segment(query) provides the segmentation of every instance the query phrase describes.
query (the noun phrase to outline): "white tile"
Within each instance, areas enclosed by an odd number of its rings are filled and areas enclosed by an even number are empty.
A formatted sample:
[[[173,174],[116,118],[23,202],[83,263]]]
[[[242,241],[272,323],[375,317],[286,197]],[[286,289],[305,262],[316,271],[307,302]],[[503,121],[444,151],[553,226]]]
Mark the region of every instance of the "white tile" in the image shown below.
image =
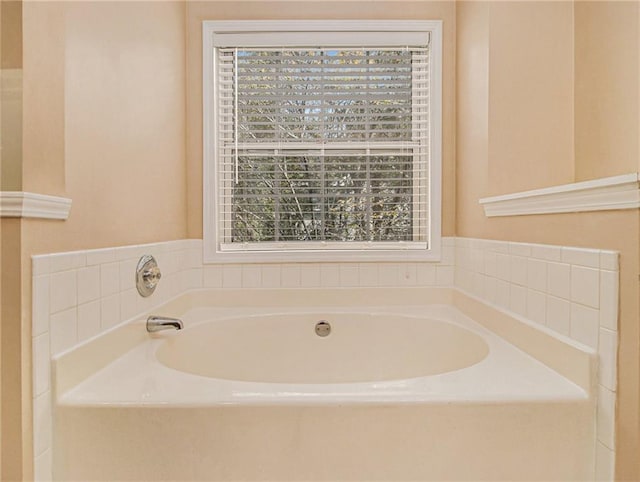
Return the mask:
[[[378,265],[375,263],[361,263],[359,266],[359,282],[360,286],[365,286],[372,287],[378,285]],[[433,279],[435,283],[435,268],[433,271]]]
[[[596,447],[595,480],[599,482],[612,482],[614,479],[615,455],[613,451],[597,441]]]
[[[81,342],[95,336],[101,332],[101,305],[99,300],[97,300],[78,306],[77,323],[78,321],[78,341]]]
[[[90,250],[86,251],[86,262],[87,266],[97,265],[111,263],[117,261],[116,253],[115,249],[111,248],[104,249],[100,249]]]
[[[546,245],[536,244],[531,244],[531,257],[544,260],[551,261],[561,261],[562,257],[562,248],[557,246]]]
[[[33,414],[33,445],[34,455],[37,456],[42,454],[47,450],[51,449],[52,445],[52,427],[51,392],[47,391],[34,399]]]
[[[527,292],[527,318],[542,325],[546,325],[546,297],[544,293],[529,289]]]
[[[54,313],[62,311],[74,306],[77,304],[77,280],[76,271],[66,271],[52,274],[50,278],[50,312]]]
[[[221,288],[223,285],[223,270],[221,266],[208,266],[204,268],[203,278],[204,276],[204,287],[209,288]]]
[[[547,265],[546,261],[533,258],[529,258],[527,261],[527,287],[531,289],[543,292],[547,292]]]
[[[357,264],[350,264],[341,264],[339,270],[340,268],[340,287],[354,287],[359,285],[359,269]]]
[[[436,281],[438,286],[454,286],[454,271],[453,267],[447,266],[436,266]]]
[[[472,287],[471,292],[475,295],[482,299],[486,299],[486,286],[488,277],[480,273],[473,273],[472,278]]]
[[[485,288],[484,292],[485,294],[485,298],[489,303],[496,304],[497,288],[497,282],[499,281],[492,277],[486,276],[485,279]]]
[[[120,321],[124,321],[129,319],[133,317],[138,314],[140,310],[138,308],[139,304],[138,299],[140,296],[136,289],[130,289],[119,293],[120,303]],[[154,292],[154,296],[157,295],[160,289],[160,285],[158,285],[156,291]]]
[[[276,288],[280,287],[281,279],[281,269],[280,265],[276,264],[270,264],[262,266],[262,286],[265,288]]]
[[[203,272],[202,268],[193,268],[186,270],[186,276],[188,281],[187,285],[189,289],[198,289],[203,287]]]
[[[482,249],[471,249],[471,267],[473,271],[484,274],[484,253]]]
[[[321,286],[320,264],[305,264],[300,267],[300,281],[302,287],[317,287]]]
[[[399,286],[412,286],[417,284],[417,272],[416,265],[412,263],[406,263],[399,266]]]
[[[497,277],[497,256],[495,252],[489,251],[484,251],[484,270],[486,275],[493,277]]]
[[[434,265],[427,263],[421,263],[416,266],[417,276],[417,284],[420,286],[434,286],[436,283],[436,268]]]
[[[509,309],[510,303],[510,284],[507,282],[496,278],[496,291],[495,304],[500,307],[504,309]]]
[[[470,270],[459,267],[455,267],[454,270],[454,285],[460,289],[466,292],[471,292],[473,284],[472,276],[473,274]]]
[[[120,292],[120,271],[118,263],[108,263],[100,266],[101,297],[105,297]],[[135,276],[134,272],[131,272],[131,279],[128,284],[131,286],[123,286],[123,289],[131,288],[135,286]]]
[[[527,258],[518,256],[512,256],[510,260],[510,282],[518,285],[525,286],[527,283]]]
[[[50,337],[51,355],[54,356],[74,346],[77,342],[77,310],[75,306],[74,308],[55,314],[51,316]]]
[[[531,256],[531,244],[525,243],[520,243],[511,242],[509,245],[509,253],[516,256],[527,257]]]
[[[597,428],[596,432],[598,441],[614,451],[615,449],[615,393],[599,385],[598,389],[597,412]]]
[[[600,250],[580,248],[562,247],[562,262],[586,267],[599,268],[600,260]]]
[[[35,458],[34,463],[34,482],[48,482],[52,481],[52,450],[50,449],[41,455]]]
[[[446,246],[442,248],[440,264],[452,266],[455,264],[455,248],[452,246]]]
[[[148,244],[146,245],[133,245],[114,248],[116,255],[117,260],[120,261],[130,259],[135,259],[135,263],[143,256],[147,254],[153,255],[154,248]]]
[[[77,271],[78,304],[84,303],[98,299],[101,295],[101,275],[99,266],[92,266],[90,267],[82,268]]]
[[[511,258],[508,254],[496,253],[496,277],[501,280],[508,281],[510,280],[510,264]]]
[[[456,247],[456,254],[457,266],[471,271],[473,263],[471,257],[471,248]]]
[[[600,252],[600,269],[606,270],[619,271],[619,253],[615,251],[608,251],[604,250]]]
[[[242,265],[242,287],[247,288],[257,288],[261,287],[262,283],[262,276],[261,267],[258,265],[248,264]]]
[[[119,294],[115,294],[101,299],[101,327],[103,331],[114,326],[120,322],[120,301]],[[150,298],[146,299],[151,302]]]
[[[320,269],[321,287],[339,287],[340,279],[340,273],[338,264],[321,264]]]
[[[570,281],[571,273],[569,264],[551,262],[547,264],[547,293],[554,296],[566,299],[570,299],[571,287]]]
[[[32,276],[46,275],[50,273],[50,255],[38,255],[36,256],[32,256]]]
[[[442,245],[445,246],[455,246],[456,242],[456,237],[442,237]]]
[[[50,338],[48,333],[45,333],[33,339],[32,347],[33,351],[33,361],[34,365],[33,370],[33,390],[35,397],[50,389]]]
[[[295,288],[300,287],[301,280],[300,269],[300,265],[294,264],[287,264],[282,266],[281,273],[281,281],[282,287],[287,288]]]
[[[571,267],[571,300],[578,303],[598,309],[599,305],[599,294],[600,290],[599,281],[599,270],[597,269],[583,267],[575,265]]]
[[[176,269],[179,271],[188,269],[189,261],[189,251],[185,249],[180,249],[180,250],[173,252],[176,260]]]
[[[222,268],[222,282],[223,280],[222,286],[225,288],[240,288],[242,285],[242,269],[241,265],[224,265]]]
[[[49,275],[43,275],[41,276],[37,276],[32,279],[32,336],[37,336],[48,331],[49,327],[50,301],[50,292]]]
[[[571,305],[568,301],[548,295],[546,298],[546,325],[551,329],[561,334],[568,336],[570,335],[571,327]]]
[[[392,287],[399,285],[399,278],[400,276],[398,264],[392,263],[380,263],[378,266],[378,278],[379,286]]]
[[[527,292],[526,288],[514,284],[510,284],[510,288],[509,309],[515,313],[523,316],[527,316]]]
[[[493,241],[491,244],[489,249],[497,253],[508,254],[509,252],[509,243],[504,241]]]
[[[63,271],[72,270],[85,266],[86,262],[86,256],[84,252],[77,251],[73,252],[54,254],[49,256],[49,263],[50,273],[54,273]]]
[[[612,330],[617,331],[618,327],[618,322],[619,286],[619,276],[617,271],[610,271],[602,270],[600,273],[600,326]]]
[[[136,270],[138,261],[133,259],[129,259],[127,260],[122,260],[114,264],[102,265],[103,267],[108,265],[109,277],[109,284],[108,289],[111,293],[102,292],[102,296],[108,296],[108,294],[113,294],[119,291],[125,291],[136,287]],[[115,276],[115,271],[116,267],[118,271],[119,286],[115,288],[113,279],[111,277]],[[163,271],[161,266],[161,271],[163,275],[168,274]]]
[[[203,253],[201,248],[192,248],[188,250],[188,267],[193,269],[194,268],[201,268],[203,263]]]
[[[201,239],[188,239],[186,240],[178,240],[177,242],[181,242],[186,243],[186,246],[191,249],[196,249],[201,251],[202,253],[203,249],[203,240]],[[175,242],[171,242],[168,244],[174,244]]]
[[[571,303],[571,327],[570,334],[571,338],[588,346],[595,349],[598,349],[599,327],[599,318],[597,310],[575,303]]]
[[[599,345],[598,349],[599,355],[598,375],[599,383],[608,389],[614,391],[617,389],[617,347],[618,343],[617,336],[617,332],[612,331],[604,328],[600,328],[599,333]]]

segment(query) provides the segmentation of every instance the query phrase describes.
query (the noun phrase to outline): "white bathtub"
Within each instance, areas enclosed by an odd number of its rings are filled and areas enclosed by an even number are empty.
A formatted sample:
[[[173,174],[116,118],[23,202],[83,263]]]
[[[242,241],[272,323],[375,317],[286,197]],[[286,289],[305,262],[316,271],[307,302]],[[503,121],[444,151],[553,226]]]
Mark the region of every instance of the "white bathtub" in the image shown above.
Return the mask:
[[[234,301],[227,291],[205,306],[183,302],[158,314],[182,316],[186,329],[149,335],[134,330],[144,330],[142,321],[127,328],[138,337],[134,347],[87,377],[78,375],[80,356],[101,356],[105,345],[60,359],[56,413],[55,472],[62,480],[562,480],[586,480],[593,471],[593,401],[586,390],[484,328],[454,306],[451,293],[444,297],[448,304],[434,304],[431,295],[389,304],[385,297],[375,298],[387,304],[349,304],[349,293],[330,295],[341,301],[335,306],[304,306],[300,299],[259,294],[247,298],[246,291]],[[318,320],[327,320],[333,329],[327,338],[317,336],[314,329]]]
[[[489,354],[489,346],[482,336],[451,322],[434,320],[422,316],[394,313],[320,311],[316,313],[301,312],[249,315],[201,323],[167,339],[157,350],[158,360],[167,367],[183,372],[211,378],[261,383],[312,384],[376,382],[413,378],[439,374],[466,368],[483,360]],[[316,334],[315,325],[322,320],[331,325],[331,333],[324,338]]]

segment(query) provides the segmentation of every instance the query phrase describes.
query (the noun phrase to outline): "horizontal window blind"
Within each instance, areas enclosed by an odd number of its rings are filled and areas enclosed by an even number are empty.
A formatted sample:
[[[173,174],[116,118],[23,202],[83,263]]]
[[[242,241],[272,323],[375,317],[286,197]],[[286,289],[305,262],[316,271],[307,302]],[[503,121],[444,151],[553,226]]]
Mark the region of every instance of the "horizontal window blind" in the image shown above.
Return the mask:
[[[221,249],[305,249],[309,247],[367,248],[424,247],[428,239],[429,109],[429,46],[412,47],[340,48],[218,48],[216,62],[217,100],[218,214]]]

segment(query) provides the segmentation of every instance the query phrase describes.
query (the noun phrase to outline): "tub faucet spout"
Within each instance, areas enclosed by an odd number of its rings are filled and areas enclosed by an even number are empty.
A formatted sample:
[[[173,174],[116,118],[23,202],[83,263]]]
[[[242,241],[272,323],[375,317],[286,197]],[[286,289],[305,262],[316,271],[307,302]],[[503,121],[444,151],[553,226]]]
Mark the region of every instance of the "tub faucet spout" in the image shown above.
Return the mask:
[[[151,333],[169,329],[179,330],[183,329],[183,322],[177,318],[173,318],[157,316],[152,315],[148,317],[146,324],[147,331]]]

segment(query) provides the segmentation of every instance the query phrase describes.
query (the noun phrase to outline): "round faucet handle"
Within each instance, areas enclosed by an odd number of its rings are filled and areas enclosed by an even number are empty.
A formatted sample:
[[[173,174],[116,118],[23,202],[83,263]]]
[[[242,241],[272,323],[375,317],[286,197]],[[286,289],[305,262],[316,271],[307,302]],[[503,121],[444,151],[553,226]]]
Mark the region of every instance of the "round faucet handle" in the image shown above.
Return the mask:
[[[155,287],[161,278],[161,271],[156,265],[142,272],[142,278],[146,286],[151,289]]]

